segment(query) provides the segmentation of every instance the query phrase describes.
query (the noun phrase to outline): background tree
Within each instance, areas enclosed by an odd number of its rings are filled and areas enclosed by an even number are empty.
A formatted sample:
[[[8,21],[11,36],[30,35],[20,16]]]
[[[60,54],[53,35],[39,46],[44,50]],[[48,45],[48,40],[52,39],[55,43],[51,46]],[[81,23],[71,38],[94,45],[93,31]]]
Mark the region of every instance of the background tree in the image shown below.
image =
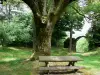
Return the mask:
[[[61,40],[66,38],[64,37],[68,37],[67,36],[65,32],[66,30],[65,31],[66,28],[65,23],[64,25],[61,19],[56,23],[56,24],[54,28],[54,29],[52,37],[52,45],[57,47],[60,46],[61,46],[60,40],[61,42]],[[59,45],[59,43],[60,43],[60,44]]]
[[[77,10],[80,8],[77,3],[73,4],[74,8],[75,6],[75,9],[73,9],[72,5],[70,3],[70,6],[67,7],[67,10],[61,18],[59,22],[57,23],[62,26],[62,30],[65,31],[69,31],[70,33],[70,38],[69,47],[69,51],[72,51],[72,34],[74,34],[74,30],[81,30],[82,27],[84,22],[83,23],[83,19],[84,17],[78,13],[77,13],[76,9],[75,11],[76,8]]]
[[[6,45],[8,40],[8,37],[5,31],[5,29],[1,22],[0,23],[0,43],[2,46],[3,49]]]
[[[18,45],[16,46],[20,45],[20,46],[25,44],[26,46],[28,42],[30,44],[32,41],[32,35],[33,37],[32,29],[33,31],[32,26],[32,20],[31,15],[33,15],[29,12],[27,13],[23,13],[24,11],[22,7],[20,6],[22,5],[23,7],[23,3],[21,4],[20,3],[16,2],[15,3],[7,1],[7,3],[5,3],[1,6],[0,10],[1,10],[0,14],[1,12],[0,19],[1,20],[0,23],[2,36],[3,35],[7,34],[6,35],[5,39],[8,39],[7,43],[5,44],[10,45],[14,45],[12,46]],[[10,11],[9,9],[10,6]]]
[[[13,19],[9,24],[8,22],[8,27],[6,22],[6,33],[8,34],[9,38],[9,42],[12,46],[12,43],[14,45],[18,45],[16,46],[21,45],[25,45],[23,44],[28,45],[26,44],[32,42],[32,29],[31,24],[32,24],[31,20],[32,20],[30,16],[28,14],[24,14],[20,16],[13,17]]]
[[[100,46],[100,38],[99,40],[100,35],[99,30],[100,32],[100,11],[99,13],[100,9],[100,1],[98,0],[96,0],[92,2],[90,0],[90,3],[87,3],[90,5],[86,7],[85,11],[88,12],[90,17],[92,21],[92,23],[91,21],[92,25],[87,35],[89,42],[89,48],[92,49],[96,47]]]

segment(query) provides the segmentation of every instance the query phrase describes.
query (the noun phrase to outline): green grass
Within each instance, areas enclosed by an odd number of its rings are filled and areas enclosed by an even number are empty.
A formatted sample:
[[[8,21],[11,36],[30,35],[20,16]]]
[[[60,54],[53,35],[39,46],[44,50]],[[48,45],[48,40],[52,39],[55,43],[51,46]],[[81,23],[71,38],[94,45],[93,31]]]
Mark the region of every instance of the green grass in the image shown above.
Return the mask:
[[[82,65],[88,68],[89,69],[100,70],[100,55],[92,55],[88,56],[79,56],[85,60],[77,64]]]
[[[82,58],[84,60],[76,63],[78,64],[75,64],[79,66],[84,66],[86,69],[87,70],[91,72],[94,72],[95,73],[100,71],[100,48],[98,48],[94,51],[83,53],[74,53],[68,54],[68,50],[66,49],[57,48],[59,49],[55,48],[53,48],[52,53],[52,55],[56,55],[60,56],[65,55],[69,55],[78,56]]]
[[[32,52],[30,49],[22,48],[18,48],[8,47],[10,48],[5,48],[3,51],[1,47],[0,50],[0,75],[33,75],[31,74],[33,70],[33,66],[34,68],[33,63],[33,62],[22,63],[23,60],[29,57],[31,57],[29,56],[33,53]],[[70,54],[73,55],[81,57],[84,61],[81,61],[76,64],[77,65],[84,66],[87,68],[85,69],[89,71],[93,70],[91,71],[96,72],[98,71],[99,73],[100,67],[100,48],[99,48],[97,49],[96,50],[96,51],[84,53],[74,53]],[[51,55],[56,56],[54,55],[59,56],[63,56],[68,55],[68,49],[60,48],[55,48],[53,47],[51,51]]]
[[[53,47],[51,50],[51,55],[56,56],[66,56],[68,53],[68,49],[64,48],[59,48]]]
[[[32,69],[33,65],[32,67],[32,62],[28,62],[24,64],[25,63],[22,63],[23,60],[29,57],[32,53],[31,51],[27,50],[23,49],[25,50],[14,48],[5,48],[3,51],[2,48],[0,48],[0,75],[31,75]]]

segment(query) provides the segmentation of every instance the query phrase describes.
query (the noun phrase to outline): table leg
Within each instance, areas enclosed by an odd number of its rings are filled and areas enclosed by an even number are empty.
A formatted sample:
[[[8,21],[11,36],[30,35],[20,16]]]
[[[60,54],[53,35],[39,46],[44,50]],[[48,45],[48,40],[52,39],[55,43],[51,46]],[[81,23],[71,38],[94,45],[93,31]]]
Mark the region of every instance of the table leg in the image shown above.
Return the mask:
[[[49,67],[49,66],[48,62],[45,62],[45,67]],[[47,73],[48,74],[49,74],[49,70],[45,72]]]
[[[74,66],[75,65],[75,61],[70,61],[68,65],[69,66]]]
[[[45,62],[45,66],[47,67],[48,66],[48,62]]]
[[[72,62],[72,66],[76,65],[75,64],[75,62]]]
[[[70,61],[72,62],[69,62],[68,66],[75,66],[75,61]],[[75,69],[71,72],[77,72],[78,70],[79,69]]]

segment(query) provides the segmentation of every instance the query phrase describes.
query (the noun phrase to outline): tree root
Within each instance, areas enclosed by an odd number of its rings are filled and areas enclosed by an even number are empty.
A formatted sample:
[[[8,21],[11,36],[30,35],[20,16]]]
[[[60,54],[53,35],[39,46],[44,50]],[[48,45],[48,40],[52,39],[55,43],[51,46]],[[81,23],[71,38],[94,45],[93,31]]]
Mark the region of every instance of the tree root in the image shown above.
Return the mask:
[[[31,57],[25,60],[27,61],[35,61],[36,60],[36,56],[35,52],[30,56]]]
[[[34,61],[37,60],[34,52],[30,57],[31,58],[24,59],[22,62],[22,64],[26,63],[30,61]]]

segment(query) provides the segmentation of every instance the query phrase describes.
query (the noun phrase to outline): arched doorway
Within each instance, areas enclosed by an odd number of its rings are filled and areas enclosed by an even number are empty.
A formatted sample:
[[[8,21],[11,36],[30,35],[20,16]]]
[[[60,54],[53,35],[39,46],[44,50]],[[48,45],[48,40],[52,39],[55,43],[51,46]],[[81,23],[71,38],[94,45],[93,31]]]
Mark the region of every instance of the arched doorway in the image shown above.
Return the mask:
[[[76,52],[87,52],[88,50],[89,45],[88,40],[84,37],[82,37],[78,39],[76,43]]]

